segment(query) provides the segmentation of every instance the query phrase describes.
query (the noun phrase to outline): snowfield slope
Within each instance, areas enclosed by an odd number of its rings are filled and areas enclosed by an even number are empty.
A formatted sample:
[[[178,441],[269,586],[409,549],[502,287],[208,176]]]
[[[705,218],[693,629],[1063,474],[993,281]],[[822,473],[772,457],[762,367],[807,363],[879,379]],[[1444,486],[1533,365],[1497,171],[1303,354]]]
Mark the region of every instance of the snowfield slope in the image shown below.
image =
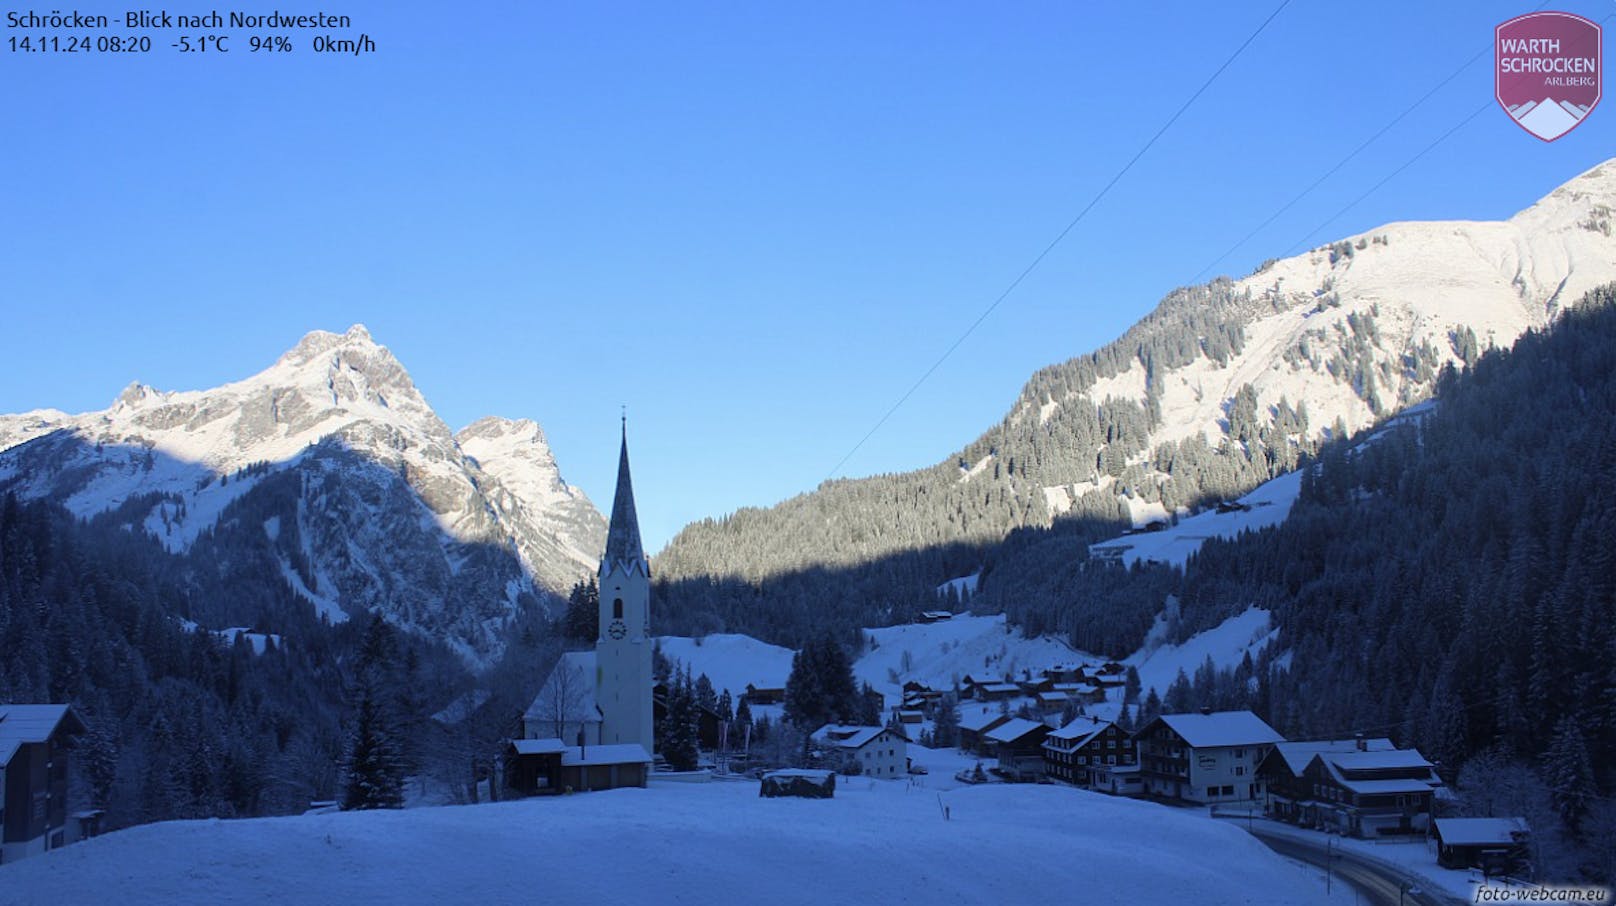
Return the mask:
[[[709,904],[717,902],[823,905],[827,903],[985,904],[1057,900],[1068,903],[1309,904],[1325,901],[1324,885],[1316,873],[1276,856],[1241,830],[1193,813],[1054,786],[993,785],[938,793],[901,782],[842,779],[834,800],[760,799],[756,783],[679,784],[486,805],[232,821],[173,822],[132,828],[0,868],[0,904],[23,906],[71,903],[169,904],[296,903],[304,904],[419,903]]]

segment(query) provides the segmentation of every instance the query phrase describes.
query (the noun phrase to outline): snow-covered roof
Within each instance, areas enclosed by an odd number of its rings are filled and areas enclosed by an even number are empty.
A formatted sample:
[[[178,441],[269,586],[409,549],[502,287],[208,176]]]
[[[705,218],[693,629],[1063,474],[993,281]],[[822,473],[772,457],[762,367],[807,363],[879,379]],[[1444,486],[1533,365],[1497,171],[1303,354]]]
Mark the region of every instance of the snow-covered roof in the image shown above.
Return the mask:
[[[996,742],[1007,743],[1012,742],[1040,728],[1047,728],[1041,723],[1021,718],[1013,718],[987,732],[987,738]]]
[[[0,705],[0,766],[8,763],[15,752],[22,745],[46,742],[64,721],[68,721],[67,732],[83,732],[84,726],[68,704],[17,704],[13,705]]]
[[[1285,741],[1284,737],[1249,710],[1223,712],[1162,715],[1157,719],[1165,723],[1190,746],[1196,748],[1208,748],[1247,745],[1271,744]]]
[[[1345,771],[1427,768],[1434,766],[1419,751],[1411,749],[1390,749],[1378,751],[1354,751],[1328,754],[1326,761]]]
[[[1440,818],[1435,821],[1436,832],[1444,844],[1481,846],[1490,845],[1510,845],[1516,842],[1516,836],[1531,833],[1524,818],[1509,818]]]
[[[563,767],[643,763],[648,765],[652,760],[641,745],[633,743],[627,744],[608,744],[579,747],[566,747],[562,755],[562,763]]]
[[[1328,752],[1341,753],[1357,751],[1358,741],[1353,739],[1343,740],[1281,742],[1275,745],[1275,751],[1283,760],[1294,776],[1300,776],[1315,755]],[[1389,738],[1371,738],[1363,740],[1366,751],[1381,752],[1396,749]]]
[[[890,728],[878,726],[863,726],[828,724],[812,734],[812,739],[822,744],[831,745],[850,750],[857,750],[874,740]],[[894,736],[903,735],[893,731]]]
[[[601,720],[595,694],[596,656],[594,650],[563,653],[543,687],[524,714],[525,719],[536,721],[593,722]]]
[[[1061,728],[1053,731],[1049,734],[1050,738],[1065,740],[1077,740],[1072,747],[1076,748],[1080,747],[1112,725],[1110,721],[1100,721],[1092,716],[1076,718]]]
[[[554,738],[546,739],[517,739],[510,741],[518,755],[556,754],[562,753],[567,747],[562,740]]]
[[[975,713],[960,715],[958,724],[960,729],[975,732],[981,732],[999,723],[1009,720],[1008,716],[990,711],[983,711]]]
[[[1020,692],[1020,686],[1014,683],[1004,682],[989,682],[976,684],[976,688],[991,693],[1001,692],[1010,693]]]

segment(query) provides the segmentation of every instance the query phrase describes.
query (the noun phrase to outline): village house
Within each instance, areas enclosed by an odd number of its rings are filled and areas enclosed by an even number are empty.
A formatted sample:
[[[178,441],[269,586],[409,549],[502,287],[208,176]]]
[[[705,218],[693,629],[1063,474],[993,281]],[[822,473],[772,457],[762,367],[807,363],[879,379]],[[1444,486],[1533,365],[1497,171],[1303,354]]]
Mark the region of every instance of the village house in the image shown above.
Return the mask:
[[[1090,781],[1088,787],[1092,790],[1118,796],[1142,796],[1142,781],[1139,764],[1135,762],[1114,765],[1104,764],[1089,766]]]
[[[841,773],[891,779],[908,775],[907,736],[892,727],[856,726],[828,724],[811,735],[812,741],[823,749],[829,762]]]
[[[1011,719],[1009,715],[985,708],[975,708],[968,710],[962,707],[958,722],[959,740],[958,747],[962,750],[972,752],[980,756],[991,755],[992,745],[985,737],[986,733]]]
[[[1267,791],[1266,812],[1281,820],[1354,836],[1367,837],[1423,831],[1430,819],[1432,802],[1441,783],[1432,766],[1417,750],[1400,750],[1386,738],[1360,738],[1341,741],[1278,743],[1263,761],[1258,771]]]
[[[1480,868],[1489,876],[1525,873],[1530,857],[1531,831],[1523,817],[1501,818],[1438,818],[1433,823],[1432,840],[1437,849],[1437,860],[1441,866],[1455,869]]]
[[[1036,779],[1044,774],[1043,741],[1051,730],[1046,724],[1021,718],[1011,718],[986,731],[984,735],[985,742],[992,746],[992,754],[997,758],[1000,769],[1015,779]]]
[[[1162,715],[1151,720],[1134,735],[1144,794],[1206,804],[1262,800],[1264,790],[1256,769],[1273,745],[1283,741],[1283,737],[1249,710]]]
[[[782,704],[785,697],[785,691],[783,687],[759,687],[749,682],[745,688],[741,698],[752,706]]]
[[[85,732],[85,726],[70,706],[41,704],[0,705],[0,864],[53,850],[74,841],[69,838],[68,791],[68,754],[71,735]]]
[[[1021,687],[1017,684],[1012,682],[987,682],[973,685],[972,690],[972,696],[980,701],[995,701],[1008,700],[1019,696],[1023,694]]]
[[[1094,783],[1094,769],[1103,766],[1131,765],[1136,762],[1131,735],[1111,721],[1102,721],[1092,716],[1083,716],[1048,734],[1043,743],[1042,750],[1047,775],[1079,786],[1092,787]]]

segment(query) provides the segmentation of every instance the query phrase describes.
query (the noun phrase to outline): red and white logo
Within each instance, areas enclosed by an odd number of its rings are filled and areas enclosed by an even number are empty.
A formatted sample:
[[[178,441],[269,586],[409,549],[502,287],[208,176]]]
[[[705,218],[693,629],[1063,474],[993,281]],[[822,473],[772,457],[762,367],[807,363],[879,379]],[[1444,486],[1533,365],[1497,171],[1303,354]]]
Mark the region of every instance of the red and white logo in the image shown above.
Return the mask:
[[[1585,18],[1565,12],[1544,11],[1527,14],[1503,23],[1496,28],[1496,99],[1519,126],[1544,141],[1553,141],[1578,126],[1597,105],[1601,92],[1602,49],[1600,25]]]

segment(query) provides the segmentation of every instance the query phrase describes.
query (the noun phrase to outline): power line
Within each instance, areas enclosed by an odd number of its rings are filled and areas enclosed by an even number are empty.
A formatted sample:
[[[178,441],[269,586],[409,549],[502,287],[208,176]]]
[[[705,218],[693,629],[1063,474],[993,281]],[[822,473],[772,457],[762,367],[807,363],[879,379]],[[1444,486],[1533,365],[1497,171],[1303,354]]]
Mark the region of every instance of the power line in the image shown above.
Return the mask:
[[[826,480],[830,480],[930,377],[1019,286],[1133,167],[1156,142],[1254,41],[1292,0],[1283,0],[1233,52],[1168,119],[1078,213],[1036,256],[882,416],[875,424],[830,471]]]
[[[1284,254],[1289,256],[1308,249],[1307,241],[1379,189],[1392,179],[1403,172],[1474,119],[1494,106],[1495,100],[1490,98],[1474,111],[1424,147],[1398,167],[1302,237],[1300,241],[1288,249]],[[1604,17],[1600,22],[1601,26],[1616,18],[1616,12]]]
[[[1494,49],[1493,44],[1489,43],[1365,140],[1272,214],[1211,261],[1191,278],[1189,283],[1194,284],[1231,254],[1276,220],[1388,132],[1415,110],[1481,58]],[[1548,4],[1549,0],[1542,0],[1533,11],[1540,10]]]

